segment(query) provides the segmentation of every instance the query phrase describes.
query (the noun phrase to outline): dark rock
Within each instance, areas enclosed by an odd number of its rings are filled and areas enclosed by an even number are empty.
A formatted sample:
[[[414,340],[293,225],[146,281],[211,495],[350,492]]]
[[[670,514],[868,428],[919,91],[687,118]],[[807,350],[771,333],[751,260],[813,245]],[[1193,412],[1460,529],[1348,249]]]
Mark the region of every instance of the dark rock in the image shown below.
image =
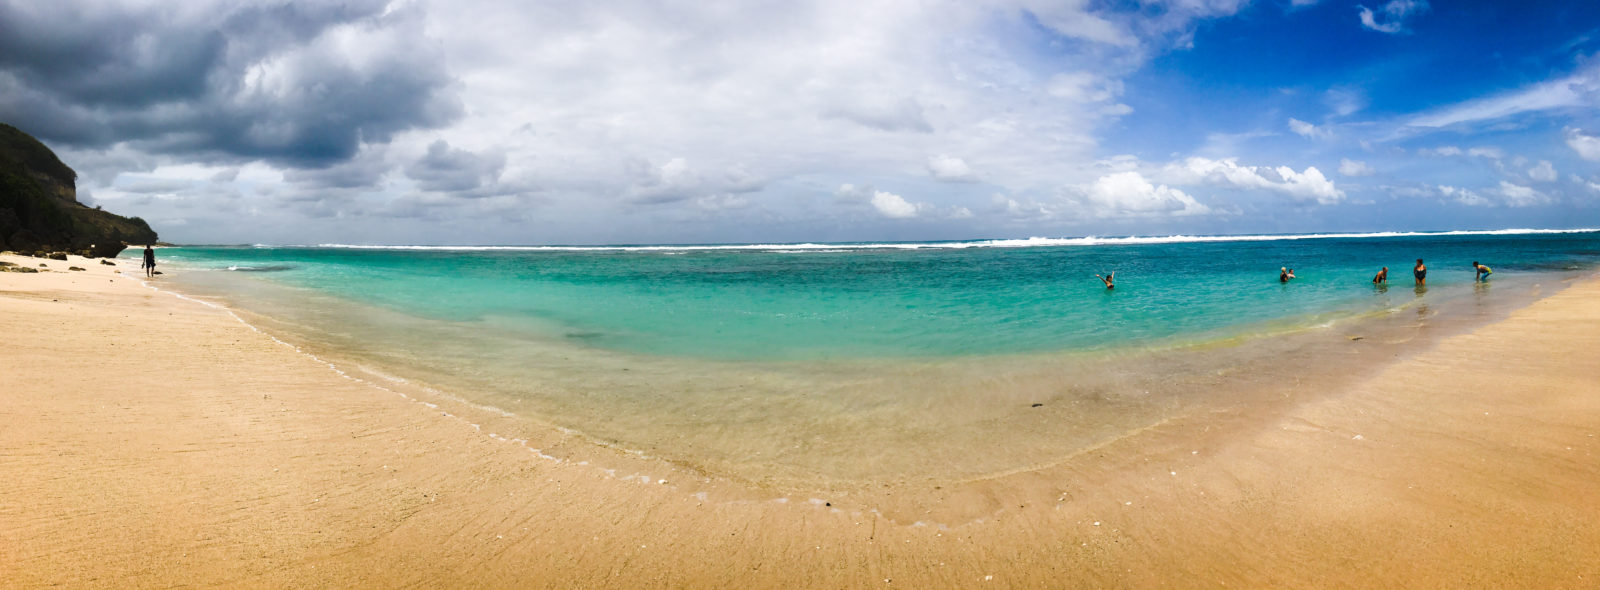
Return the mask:
[[[0,268],[0,272],[32,273],[36,273],[40,271],[31,267],[12,266],[6,267]]]
[[[49,266],[45,263],[40,263],[38,266],[41,268],[46,268]]]
[[[116,266],[116,264],[115,263],[110,261],[111,260],[102,260],[101,259],[100,264],[108,266]]]
[[[51,252],[45,257],[52,260],[65,261],[68,259],[68,254],[64,252],[58,252]]]
[[[160,275],[165,274],[161,271],[155,271],[154,270],[153,275]]]
[[[1042,407],[1043,404],[1041,403],[1034,403],[1030,406],[1035,408],[1039,407]]]
[[[10,247],[20,252],[31,252],[39,250],[41,246],[41,240],[37,235],[27,229],[21,229],[11,234],[7,240]]]
[[[94,258],[114,258],[128,246],[118,241],[102,241],[90,245],[85,250],[84,256]]]
[[[81,267],[73,266],[69,266],[68,270],[71,271],[86,271],[86,269]]]

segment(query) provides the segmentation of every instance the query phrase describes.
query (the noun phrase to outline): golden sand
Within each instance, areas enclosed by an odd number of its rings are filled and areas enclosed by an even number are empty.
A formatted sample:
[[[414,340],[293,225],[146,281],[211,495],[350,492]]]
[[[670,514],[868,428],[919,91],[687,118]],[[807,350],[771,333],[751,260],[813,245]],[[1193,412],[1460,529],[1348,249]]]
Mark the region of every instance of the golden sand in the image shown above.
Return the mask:
[[[1060,493],[995,510],[985,518],[954,527],[921,526],[795,498],[786,502],[731,500],[739,494],[697,494],[671,480],[690,476],[664,467],[637,478],[592,464],[550,460],[435,406],[351,379],[234,319],[228,312],[144,287],[129,260],[114,268],[78,258],[64,262],[5,256],[0,259],[58,272],[0,275],[0,587],[305,586],[871,588],[998,587],[1600,587],[1600,279],[1583,281],[1522,310],[1307,402],[1186,416],[1014,478]],[[1010,501],[1001,487],[964,489],[975,505]]]

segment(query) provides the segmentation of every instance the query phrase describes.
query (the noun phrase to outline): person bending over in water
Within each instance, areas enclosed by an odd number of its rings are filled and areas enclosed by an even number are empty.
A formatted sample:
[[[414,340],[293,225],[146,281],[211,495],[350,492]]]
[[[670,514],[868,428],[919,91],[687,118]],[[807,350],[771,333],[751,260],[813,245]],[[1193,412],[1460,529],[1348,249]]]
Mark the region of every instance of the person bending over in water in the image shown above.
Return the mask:
[[[1103,281],[1107,289],[1114,289],[1114,271],[1105,276],[1097,274],[1095,276]]]
[[[1387,267],[1383,267],[1375,276],[1372,281],[1375,285],[1386,284],[1387,280],[1388,271]]]
[[[156,267],[155,254],[151,246],[148,244],[143,253],[143,262],[141,268],[147,271],[147,277],[153,276]]]
[[[1417,285],[1425,285],[1426,275],[1427,270],[1424,263],[1423,259],[1417,259],[1413,272],[1415,279]]]
[[[1475,260],[1472,264],[1476,271],[1475,278],[1476,281],[1485,281],[1493,271],[1487,266],[1480,264]]]

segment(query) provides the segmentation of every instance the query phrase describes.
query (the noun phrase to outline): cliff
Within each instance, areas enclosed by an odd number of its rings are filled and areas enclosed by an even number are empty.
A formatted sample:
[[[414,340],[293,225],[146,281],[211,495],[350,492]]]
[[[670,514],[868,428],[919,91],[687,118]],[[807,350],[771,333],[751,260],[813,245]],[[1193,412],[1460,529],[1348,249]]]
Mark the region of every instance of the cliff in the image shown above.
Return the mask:
[[[60,251],[95,257],[113,257],[128,245],[154,243],[158,236],[143,219],[122,217],[99,209],[86,207],[76,200],[75,184],[76,172],[59,160],[52,150],[25,132],[0,122],[0,251],[9,250],[25,253]]]

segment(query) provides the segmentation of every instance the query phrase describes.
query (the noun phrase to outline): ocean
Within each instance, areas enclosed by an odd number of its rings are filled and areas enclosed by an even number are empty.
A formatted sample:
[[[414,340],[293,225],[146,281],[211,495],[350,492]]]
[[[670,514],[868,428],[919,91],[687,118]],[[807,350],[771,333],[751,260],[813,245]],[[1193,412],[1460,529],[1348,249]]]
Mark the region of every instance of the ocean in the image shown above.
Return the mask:
[[[1142,428],[1203,409],[1236,408],[1274,398],[1285,378],[1340,382],[1369,367],[1510,312],[1600,265],[1600,230],[1190,237],[1116,237],[905,243],[583,246],[189,246],[161,249],[159,259],[172,272],[152,285],[227,306],[252,325],[365,378],[468,413],[547,456],[615,465],[660,460],[707,480],[735,481],[773,493],[846,494],[877,486],[977,480],[1049,463]],[[1415,286],[1410,271],[1416,258],[1427,261],[1427,286]],[[1495,269],[1487,283],[1474,282],[1473,260]],[[1116,288],[1107,290],[1095,275],[1116,272]],[[1387,265],[1389,285],[1373,286],[1371,277]],[[1293,268],[1298,278],[1281,284],[1282,267]]]

